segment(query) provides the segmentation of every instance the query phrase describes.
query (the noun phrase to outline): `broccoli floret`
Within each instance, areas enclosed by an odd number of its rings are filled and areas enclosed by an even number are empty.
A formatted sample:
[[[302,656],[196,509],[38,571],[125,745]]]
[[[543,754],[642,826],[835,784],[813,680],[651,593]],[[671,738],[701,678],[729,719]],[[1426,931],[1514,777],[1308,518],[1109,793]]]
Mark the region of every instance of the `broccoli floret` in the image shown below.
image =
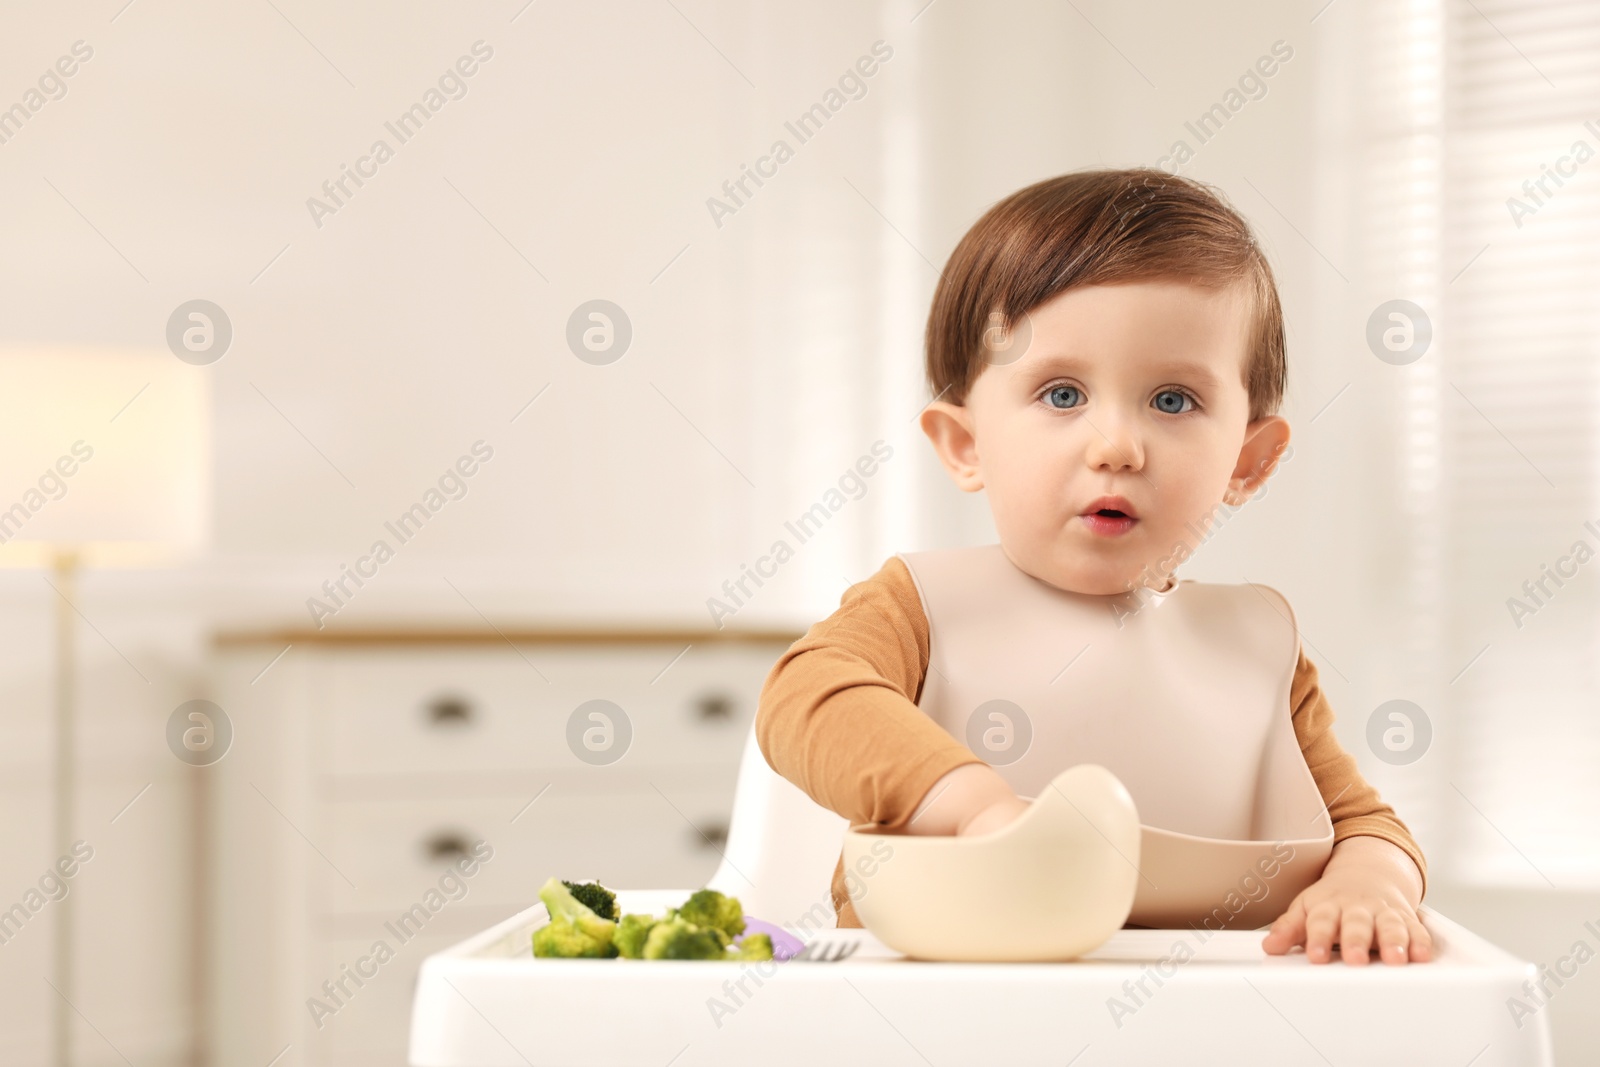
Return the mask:
[[[586,933],[595,938],[609,942],[615,931],[615,922],[602,917],[581,901],[560,880],[551,877],[539,891],[539,898],[545,905],[552,919],[561,914],[572,920]]]
[[[646,937],[642,954],[644,959],[708,960],[725,958],[726,937],[720,930],[704,928],[687,921],[679,915],[655,923]]]
[[[536,931],[533,937],[534,955],[539,956],[590,957],[609,957],[618,954],[613,942],[616,923],[600,916],[576,898],[560,880],[551,877],[538,893],[550,916],[550,923]]]
[[[750,961],[772,960],[774,956],[770,935],[763,931],[746,936],[738,945],[729,947],[728,952],[731,959]]]
[[[692,894],[684,904],[676,910],[676,916],[701,927],[718,929],[730,938],[741,934],[745,928],[742,906],[737,898],[727,896],[713,889],[701,889]]]
[[[550,922],[534,931],[531,939],[534,957],[577,958],[609,958],[617,955],[618,949],[611,941],[598,938],[585,931],[576,921],[564,915],[556,915]]]
[[[579,883],[563,880],[562,883],[576,899],[588,907],[602,919],[617,921],[620,917],[617,910],[615,893],[601,885],[598,881]]]
[[[650,915],[638,914],[623,915],[612,941],[624,958],[642,959],[646,940],[652,928],[662,920]]]
[[[535,957],[710,960],[715,959],[756,961],[773,959],[772,939],[765,933],[754,933],[735,946],[731,939],[745,932],[746,924],[740,900],[710,889],[697,890],[680,907],[668,907],[661,917],[644,914],[620,915],[614,893],[597,882],[580,883],[550,878],[538,892],[551,920],[532,934]]]

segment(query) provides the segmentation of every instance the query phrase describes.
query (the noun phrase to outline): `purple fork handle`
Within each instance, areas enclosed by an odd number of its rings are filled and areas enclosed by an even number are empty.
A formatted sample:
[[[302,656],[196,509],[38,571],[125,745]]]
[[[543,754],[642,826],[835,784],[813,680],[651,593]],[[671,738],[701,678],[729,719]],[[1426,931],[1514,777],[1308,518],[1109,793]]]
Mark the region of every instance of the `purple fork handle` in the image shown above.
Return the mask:
[[[751,933],[767,933],[772,941],[774,960],[781,961],[789,959],[799,953],[804,946],[804,942],[783,928],[775,924],[746,916],[745,921],[745,930],[739,937],[734,939],[736,944]]]

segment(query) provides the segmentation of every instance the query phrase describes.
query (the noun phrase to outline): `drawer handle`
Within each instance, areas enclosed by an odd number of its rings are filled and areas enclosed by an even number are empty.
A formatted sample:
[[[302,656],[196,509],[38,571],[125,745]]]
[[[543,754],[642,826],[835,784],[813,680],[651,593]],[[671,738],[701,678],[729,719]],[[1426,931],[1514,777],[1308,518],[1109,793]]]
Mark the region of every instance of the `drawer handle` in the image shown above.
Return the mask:
[[[423,851],[431,863],[448,863],[470,857],[472,843],[465,835],[450,831],[441,831],[433,834],[423,842]]]
[[[701,824],[696,827],[695,844],[700,847],[713,849],[719,852],[724,851],[727,841],[729,828],[726,822],[717,821]]]
[[[465,698],[456,696],[439,696],[430,701],[427,706],[427,712],[430,723],[436,726],[461,726],[470,725],[474,717],[473,704]]]
[[[731,697],[723,693],[712,693],[701,696],[696,703],[697,717],[703,721],[722,722],[732,720],[734,703]]]

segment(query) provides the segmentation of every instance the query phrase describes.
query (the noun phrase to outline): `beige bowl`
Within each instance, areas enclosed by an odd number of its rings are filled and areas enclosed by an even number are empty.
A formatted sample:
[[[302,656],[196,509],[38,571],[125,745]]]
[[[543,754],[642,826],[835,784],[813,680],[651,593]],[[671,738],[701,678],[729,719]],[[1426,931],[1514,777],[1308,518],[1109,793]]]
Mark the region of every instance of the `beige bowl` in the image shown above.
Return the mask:
[[[847,828],[843,846],[844,866],[861,879],[853,907],[865,928],[885,944],[907,956],[926,960],[979,961],[1049,961],[1075,958],[1100,946],[1128,920],[1137,889],[1141,828],[1132,796],[1111,770],[1096,764],[1081,764],[1061,772],[1018,819],[992,833],[972,837],[920,836],[876,831],[868,824]]]

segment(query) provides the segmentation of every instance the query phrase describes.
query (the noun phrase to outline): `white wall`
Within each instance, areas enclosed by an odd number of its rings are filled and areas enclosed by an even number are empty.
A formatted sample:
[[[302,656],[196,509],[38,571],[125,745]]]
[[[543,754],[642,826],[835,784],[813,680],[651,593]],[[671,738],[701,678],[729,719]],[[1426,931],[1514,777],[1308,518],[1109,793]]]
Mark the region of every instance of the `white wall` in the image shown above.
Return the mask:
[[[479,438],[496,453],[472,484],[350,604],[350,617],[404,609],[473,617],[444,577],[497,617],[647,616],[709,620],[704,602],[881,437],[897,450],[879,479],[740,616],[806,620],[836,601],[838,590],[899,548],[989,536],[983,502],[950,491],[912,420],[922,401],[919,342],[938,267],[980,211],[1019,185],[1078,166],[1151,162],[1278,37],[1303,50],[1189,171],[1220,183],[1264,229],[1296,321],[1306,316],[1315,258],[1241,180],[1248,176],[1292,218],[1304,207],[1313,39],[1266,3],[1171,15],[1159,38],[1127,12],[1082,9],[1130,59],[1124,60],[1071,8],[853,5],[785,11],[714,5],[532,5],[468,11],[283,8],[193,9],[141,0],[113,22],[53,10],[29,12],[2,47],[10,70],[41,70],[79,38],[96,49],[68,87],[4,147],[11,252],[0,263],[13,306],[0,341],[160,345],[168,313],[193,296],[216,300],[235,323],[233,348],[204,375],[216,400],[216,534],[204,584],[163,575],[155,591],[249,623],[310,621],[305,602]],[[495,52],[452,100],[319,230],[304,203],[411,103],[480,38]],[[563,343],[568,313],[596,295],[621,303],[635,325],[631,351],[608,368],[581,364]],[[784,129],[880,39],[894,54],[815,139],[802,145]],[[719,228],[705,202],[782,136],[796,156]],[[1319,353],[1300,347],[1295,370],[1309,375]]]

